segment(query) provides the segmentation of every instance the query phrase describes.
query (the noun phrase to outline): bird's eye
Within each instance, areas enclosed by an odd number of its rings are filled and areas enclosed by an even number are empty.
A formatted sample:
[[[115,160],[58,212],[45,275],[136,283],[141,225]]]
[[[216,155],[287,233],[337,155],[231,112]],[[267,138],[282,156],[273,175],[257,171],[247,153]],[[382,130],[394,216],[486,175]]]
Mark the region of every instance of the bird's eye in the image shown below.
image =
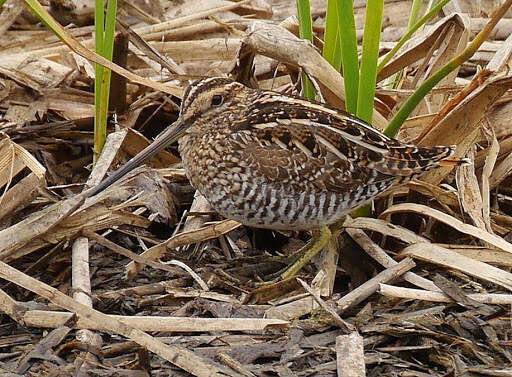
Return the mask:
[[[211,102],[212,106],[220,106],[222,104],[223,100],[223,99],[222,95],[217,94],[212,97],[212,101]]]

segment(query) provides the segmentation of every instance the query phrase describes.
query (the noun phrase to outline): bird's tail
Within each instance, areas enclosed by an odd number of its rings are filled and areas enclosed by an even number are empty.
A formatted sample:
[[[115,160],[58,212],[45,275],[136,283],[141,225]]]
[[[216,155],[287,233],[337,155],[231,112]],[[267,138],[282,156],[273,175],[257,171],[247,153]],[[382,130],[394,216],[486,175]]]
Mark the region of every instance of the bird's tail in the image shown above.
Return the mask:
[[[437,167],[450,167],[463,165],[472,163],[469,159],[452,157],[455,152],[455,146],[446,146],[420,147],[413,145],[400,145],[390,147],[385,159],[382,160],[382,163],[376,166],[377,170],[385,174],[404,176],[416,176]]]

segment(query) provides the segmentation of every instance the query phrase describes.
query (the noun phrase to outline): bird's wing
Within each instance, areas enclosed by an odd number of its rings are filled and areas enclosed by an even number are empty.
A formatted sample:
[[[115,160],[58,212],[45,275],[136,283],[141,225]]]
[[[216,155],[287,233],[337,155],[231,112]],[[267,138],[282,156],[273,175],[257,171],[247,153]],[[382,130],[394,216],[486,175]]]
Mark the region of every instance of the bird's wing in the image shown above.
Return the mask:
[[[276,124],[256,125],[253,129],[240,131],[232,134],[230,138],[232,145],[231,150],[238,151],[237,157],[240,164],[251,169],[252,177],[261,177],[262,182],[271,182],[281,186],[282,191],[299,192],[305,191],[310,192],[326,191],[347,194],[367,186],[372,197],[390,187],[397,180],[395,176],[381,173],[359,162],[355,153],[350,159],[345,157],[324,140],[324,137],[302,124],[296,123]]]
[[[365,122],[356,117],[327,105],[297,97],[266,91],[257,98],[246,118],[239,125],[240,130],[249,130],[259,138],[266,139],[288,149],[297,147],[313,155],[324,153],[332,158],[336,157],[353,165],[354,170],[367,168],[388,175],[406,177],[415,176],[438,165],[453,154],[454,147],[432,147],[424,148],[402,143],[397,140],[384,135]]]

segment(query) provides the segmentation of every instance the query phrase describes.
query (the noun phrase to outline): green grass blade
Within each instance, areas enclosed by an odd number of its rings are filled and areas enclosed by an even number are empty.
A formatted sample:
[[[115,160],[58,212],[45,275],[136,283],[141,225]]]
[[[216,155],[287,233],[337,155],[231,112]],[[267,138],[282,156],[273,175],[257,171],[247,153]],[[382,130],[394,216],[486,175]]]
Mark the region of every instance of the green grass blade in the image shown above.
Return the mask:
[[[353,0],[338,0],[338,19],[341,54],[344,81],[346,98],[346,111],[352,114],[356,114],[358,105],[359,77],[359,67],[357,43],[356,29],[354,15]]]
[[[369,0],[367,3],[365,24],[360,74],[359,81],[357,107],[357,111],[356,115],[360,118],[370,123],[372,122],[373,111],[375,90],[377,70],[377,65],[383,9],[383,0]],[[355,217],[365,216],[369,216],[371,212],[371,205],[365,205],[353,211],[351,215]]]
[[[102,98],[101,96],[104,77],[104,68],[102,65],[95,63],[95,76],[94,91],[95,107],[94,130],[94,145],[93,162],[95,163],[101,152],[106,139],[106,124],[101,121],[102,117],[100,109],[101,109],[101,102]],[[104,13],[104,0],[95,0],[95,52],[104,57],[104,24],[105,20]]]
[[[371,123],[373,114],[374,100],[377,70],[377,65],[382,19],[384,0],[369,0],[367,3],[363,43],[358,95],[357,108],[357,116],[367,122]]]
[[[3,6],[6,1],[7,0],[0,0],[0,8],[3,7]]]
[[[95,35],[95,50],[98,52],[103,52],[104,30],[105,17],[104,14],[104,0],[95,0],[95,29],[94,27]]]
[[[308,40],[312,43],[313,39],[312,23],[309,0],[297,0],[297,7],[299,23],[299,36],[304,39]],[[305,73],[302,74],[303,92],[303,97],[310,99],[315,99],[315,92],[314,88],[312,84]]]
[[[106,139],[107,121],[109,97],[110,89],[111,71],[103,66],[96,64],[95,97],[95,119],[94,142],[94,163],[101,153]],[[101,20],[104,20],[103,9],[103,3],[101,6],[101,12],[96,13],[99,19],[96,23],[97,29],[95,32],[98,44],[101,49],[97,48],[97,52],[108,60],[112,61],[113,52],[117,5],[117,0],[108,0],[105,28]],[[103,1],[97,0],[98,3]]]
[[[413,3],[411,7],[411,11],[408,22],[407,29],[408,30],[412,28],[417,21],[419,13],[423,0],[413,0]]]
[[[326,16],[324,39],[323,57],[338,71],[341,69],[341,52],[339,36],[338,7],[338,0],[328,0]]]

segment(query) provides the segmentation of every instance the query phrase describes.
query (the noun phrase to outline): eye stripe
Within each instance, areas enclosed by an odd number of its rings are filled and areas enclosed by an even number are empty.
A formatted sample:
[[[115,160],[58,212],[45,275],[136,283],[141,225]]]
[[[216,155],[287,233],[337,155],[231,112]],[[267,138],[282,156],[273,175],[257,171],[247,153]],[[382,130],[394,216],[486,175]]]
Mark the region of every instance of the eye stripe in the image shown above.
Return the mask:
[[[222,87],[227,91],[231,90],[235,87],[239,87],[243,85],[226,78],[212,77],[214,78],[201,79],[194,82],[187,88],[184,94],[182,101],[182,111],[188,109],[195,99],[199,98],[202,93],[207,92],[213,88]]]

